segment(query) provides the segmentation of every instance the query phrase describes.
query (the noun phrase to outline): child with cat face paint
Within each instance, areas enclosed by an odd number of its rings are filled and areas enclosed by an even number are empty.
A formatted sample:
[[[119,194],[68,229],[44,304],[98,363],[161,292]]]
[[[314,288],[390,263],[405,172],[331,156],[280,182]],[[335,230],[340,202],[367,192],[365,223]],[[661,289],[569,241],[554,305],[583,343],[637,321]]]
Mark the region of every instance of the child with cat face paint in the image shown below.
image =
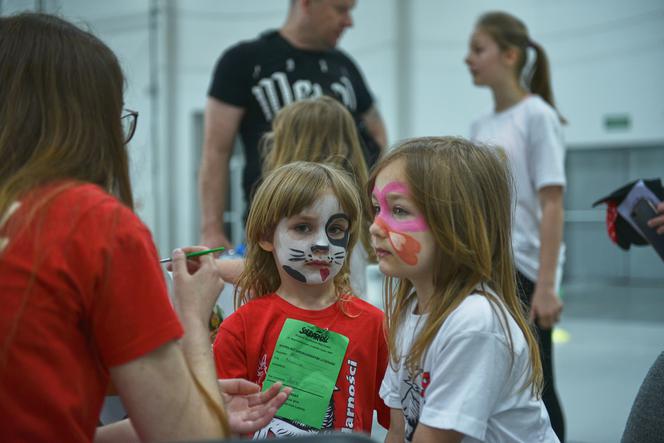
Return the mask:
[[[331,164],[349,172],[359,187],[364,187],[368,178],[368,170],[361,141],[352,114],[337,100],[328,96],[322,96],[314,99],[300,100],[287,105],[276,114],[272,124],[272,131],[264,135],[261,142],[261,151],[264,156],[262,175],[265,176],[271,171],[282,165],[297,161],[304,161]],[[376,261],[369,253],[370,247],[367,219],[360,229],[358,245],[354,249],[349,262],[350,270],[351,288],[356,296],[363,297],[366,292],[366,271],[368,263]],[[224,281],[235,285],[244,267],[244,260],[226,258],[217,261]]]
[[[348,257],[358,240],[362,207],[357,185],[347,173],[329,165],[305,162],[294,162],[277,168],[267,175],[255,194],[248,217],[246,229],[247,250],[243,272],[238,281],[235,296],[236,311],[221,324],[213,348],[219,378],[244,378],[260,385],[264,384],[277,341],[287,319],[298,320],[347,337],[349,341],[321,428],[316,429],[295,420],[275,417],[269,425],[255,434],[255,438],[335,431],[371,433],[373,411],[377,410],[380,424],[389,428],[389,411],[377,393],[389,359],[383,328],[383,313],[375,307],[350,294]]]
[[[389,443],[418,442],[558,442],[541,399],[542,372],[536,340],[527,322],[517,293],[511,246],[511,179],[508,169],[494,152],[461,139],[446,136],[407,140],[393,149],[376,165],[368,184],[375,218],[370,230],[380,269],[388,277],[384,289],[391,361],[380,389],[380,395],[391,409],[391,425],[385,441]]]

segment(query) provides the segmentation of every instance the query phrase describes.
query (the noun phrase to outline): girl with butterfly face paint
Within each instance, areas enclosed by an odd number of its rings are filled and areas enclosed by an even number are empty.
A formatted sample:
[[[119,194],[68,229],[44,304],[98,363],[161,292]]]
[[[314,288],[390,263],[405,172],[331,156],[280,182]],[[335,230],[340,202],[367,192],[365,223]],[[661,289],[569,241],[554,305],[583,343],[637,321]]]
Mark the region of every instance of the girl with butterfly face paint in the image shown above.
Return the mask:
[[[388,277],[384,286],[390,355],[392,359],[381,386],[380,395],[391,409],[391,427],[386,438],[387,442],[459,442],[472,441],[558,442],[541,399],[542,372],[536,340],[525,317],[516,292],[511,243],[511,178],[507,167],[494,151],[457,138],[432,137],[408,140],[393,149],[377,163],[366,188],[372,199],[374,218],[370,231],[381,271]]]
[[[374,225],[385,235],[382,240],[375,239],[374,244],[381,271],[389,275],[395,273],[412,281],[423,275],[426,282],[431,273],[431,265],[435,244],[431,231],[426,221],[413,201],[409,186],[404,180],[403,176],[404,160],[397,160],[385,167],[380,175],[375,179],[372,195],[372,204],[375,216]]]
[[[359,190],[353,178],[338,168],[320,163],[294,162],[280,167],[269,173],[256,191],[248,217],[246,229],[247,251],[243,271],[237,283],[235,297],[236,311],[221,323],[213,348],[219,378],[245,378],[260,385],[264,382],[279,335],[286,319],[294,319],[347,336],[349,342],[330,402],[322,431],[338,430],[371,433],[374,409],[378,411],[379,422],[385,427],[389,426],[389,411],[377,393],[388,361],[387,345],[383,330],[384,315],[379,309],[353,295],[349,282],[349,259],[359,235],[359,228],[364,223]],[[297,423],[274,423],[276,419],[256,436],[268,435],[274,429],[298,430],[304,433],[316,431]]]

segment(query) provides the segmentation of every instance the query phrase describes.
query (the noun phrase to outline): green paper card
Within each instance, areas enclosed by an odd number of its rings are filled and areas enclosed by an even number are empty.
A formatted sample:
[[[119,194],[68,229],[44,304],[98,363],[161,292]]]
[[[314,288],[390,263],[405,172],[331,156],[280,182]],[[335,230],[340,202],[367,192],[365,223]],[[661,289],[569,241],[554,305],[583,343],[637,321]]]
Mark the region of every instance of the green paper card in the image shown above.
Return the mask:
[[[349,341],[346,336],[294,319],[287,319],[282,327],[263,386],[264,391],[277,381],[281,381],[293,389],[286,403],[279,410],[276,416],[300,422],[317,429],[321,427],[341,366]]]

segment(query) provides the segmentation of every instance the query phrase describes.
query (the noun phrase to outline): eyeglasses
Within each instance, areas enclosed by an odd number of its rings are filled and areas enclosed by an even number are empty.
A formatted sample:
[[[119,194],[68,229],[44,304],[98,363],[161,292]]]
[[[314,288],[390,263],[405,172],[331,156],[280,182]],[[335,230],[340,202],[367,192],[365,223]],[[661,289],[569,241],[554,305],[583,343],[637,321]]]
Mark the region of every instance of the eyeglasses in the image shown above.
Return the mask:
[[[121,117],[121,121],[124,135],[124,140],[125,144],[129,142],[132,138],[135,133],[138,115],[138,112],[133,110],[128,109],[124,109],[124,113]]]

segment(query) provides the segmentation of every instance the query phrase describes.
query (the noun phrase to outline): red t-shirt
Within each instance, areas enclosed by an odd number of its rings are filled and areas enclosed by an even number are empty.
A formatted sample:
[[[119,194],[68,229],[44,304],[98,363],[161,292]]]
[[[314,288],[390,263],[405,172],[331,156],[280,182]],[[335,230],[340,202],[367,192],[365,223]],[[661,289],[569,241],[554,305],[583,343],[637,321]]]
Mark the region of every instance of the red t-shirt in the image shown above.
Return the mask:
[[[5,249],[0,252],[0,340],[0,435],[3,441],[92,442],[109,379],[108,368],[131,361],[182,335],[182,329],[170,303],[155,247],[149,231],[131,210],[96,186],[87,184],[74,184],[37,209],[30,223],[25,224],[37,199],[53,191],[54,185],[36,190],[21,201],[21,206],[0,229],[0,238],[14,233]]]
[[[379,422],[389,429],[389,410],[379,396],[379,389],[388,363],[388,352],[383,329],[383,311],[355,297],[346,302],[339,302],[325,309],[317,311],[306,310],[294,306],[274,293],[252,300],[223,321],[214,343],[214,354],[219,378],[245,378],[262,386],[279,335],[286,319],[290,318],[304,321],[341,334],[349,338],[349,343],[323,425],[322,430],[371,433],[373,411],[377,409]],[[267,427],[256,433],[254,437],[281,436],[320,432],[301,424],[275,418]],[[340,309],[340,303],[345,303],[345,315]]]

